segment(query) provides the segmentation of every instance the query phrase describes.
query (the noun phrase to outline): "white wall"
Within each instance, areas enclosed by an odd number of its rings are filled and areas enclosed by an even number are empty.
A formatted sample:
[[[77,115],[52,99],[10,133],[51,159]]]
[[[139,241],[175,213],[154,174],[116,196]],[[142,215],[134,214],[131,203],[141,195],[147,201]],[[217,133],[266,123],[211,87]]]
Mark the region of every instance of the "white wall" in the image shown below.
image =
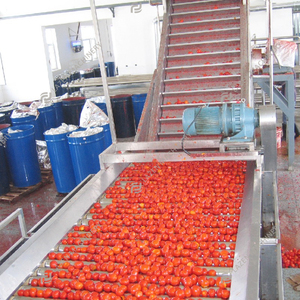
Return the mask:
[[[290,7],[285,9],[277,9],[273,10],[272,23],[273,27],[272,28],[274,37],[285,36],[293,36],[292,10]],[[257,38],[264,38],[268,37],[268,17],[266,11],[260,11],[256,12],[251,12],[249,21],[250,25],[250,34],[251,38],[255,34]]]
[[[153,22],[157,15],[156,7],[148,5],[142,5],[141,12],[134,12],[130,6],[124,7],[120,7],[115,9],[116,16],[113,20],[113,40],[116,62],[119,71],[119,75],[132,74],[151,74],[156,67],[155,48],[155,35]]]
[[[115,61],[114,51],[114,47],[112,39],[112,19],[103,19],[99,21],[100,35],[102,46],[103,57],[105,62],[110,62]]]
[[[6,81],[6,85],[1,87],[4,100],[9,101],[35,100],[39,99],[40,93],[49,91],[48,71],[47,67],[42,30],[41,26],[36,26],[35,22],[30,22],[24,20],[24,24],[11,20],[0,22],[1,40],[0,50],[2,58]]]

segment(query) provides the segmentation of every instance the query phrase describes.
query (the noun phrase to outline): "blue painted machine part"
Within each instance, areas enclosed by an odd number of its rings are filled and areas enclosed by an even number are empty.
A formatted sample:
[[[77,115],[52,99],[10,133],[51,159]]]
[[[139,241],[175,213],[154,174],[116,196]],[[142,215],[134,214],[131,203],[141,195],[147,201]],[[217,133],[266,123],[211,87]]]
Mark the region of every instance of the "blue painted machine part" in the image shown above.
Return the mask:
[[[246,107],[245,103],[235,103],[230,106],[225,103],[221,106],[209,106],[186,109],[183,114],[183,128],[185,133],[189,135],[211,135],[222,134],[226,137],[230,137],[230,141],[244,141],[242,142],[253,140],[254,130],[258,125],[258,111],[252,108]]]

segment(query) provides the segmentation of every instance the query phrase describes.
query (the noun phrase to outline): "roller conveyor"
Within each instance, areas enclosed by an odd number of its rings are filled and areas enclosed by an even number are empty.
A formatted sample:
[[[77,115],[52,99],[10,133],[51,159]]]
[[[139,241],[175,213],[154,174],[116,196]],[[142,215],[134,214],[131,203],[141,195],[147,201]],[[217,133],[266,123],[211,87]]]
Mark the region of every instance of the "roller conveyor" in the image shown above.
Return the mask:
[[[64,205],[50,214],[31,232],[27,241],[2,262],[0,269],[0,299],[24,300],[36,297],[55,299],[156,299],[220,299],[243,300],[262,299],[267,300],[282,299],[281,256],[279,238],[276,175],[276,152],[274,107],[264,107],[259,110],[261,140],[233,142],[221,136],[199,136],[182,138],[184,134],[181,122],[183,110],[188,107],[198,107],[206,104],[221,105],[224,101],[230,104],[238,102],[247,95],[244,62],[245,47],[242,40],[246,7],[239,1],[218,0],[198,1],[175,0],[170,2],[164,22],[165,30],[162,35],[161,64],[153,78],[135,143],[115,143],[100,155],[101,171],[90,177],[64,199]],[[208,36],[225,27],[232,28],[232,36],[226,36],[227,30],[220,30],[220,36]]]

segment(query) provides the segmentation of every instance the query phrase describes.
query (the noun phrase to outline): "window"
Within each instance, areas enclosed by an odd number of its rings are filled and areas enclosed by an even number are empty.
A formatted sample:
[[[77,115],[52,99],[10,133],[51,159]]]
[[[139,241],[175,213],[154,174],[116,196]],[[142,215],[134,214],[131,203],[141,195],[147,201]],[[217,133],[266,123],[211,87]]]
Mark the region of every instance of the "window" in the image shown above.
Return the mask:
[[[2,61],[1,54],[0,55],[0,85],[4,85],[6,84],[4,72]]]
[[[59,59],[58,48],[57,43],[56,32],[54,28],[46,28],[45,31],[46,38],[46,42],[48,47],[48,51],[49,55],[50,63],[52,71],[60,69],[61,67]]]
[[[293,13],[293,35],[299,37],[300,35],[300,14],[299,12],[297,13]],[[299,44],[297,44],[298,48],[298,51],[296,51],[296,56],[295,61],[296,65],[298,65],[300,64],[299,49]],[[295,42],[295,39],[294,40]]]
[[[83,44],[83,48],[84,54],[87,59],[87,61],[92,61],[97,60],[97,52],[93,53],[92,52],[92,56],[86,54],[91,53],[90,51],[96,44],[95,35],[93,26],[81,26],[81,35]]]
[[[90,50],[96,45],[95,39],[87,39],[83,40],[83,46],[84,54],[86,58],[87,61],[92,61],[97,60],[97,52],[93,53],[92,54]]]

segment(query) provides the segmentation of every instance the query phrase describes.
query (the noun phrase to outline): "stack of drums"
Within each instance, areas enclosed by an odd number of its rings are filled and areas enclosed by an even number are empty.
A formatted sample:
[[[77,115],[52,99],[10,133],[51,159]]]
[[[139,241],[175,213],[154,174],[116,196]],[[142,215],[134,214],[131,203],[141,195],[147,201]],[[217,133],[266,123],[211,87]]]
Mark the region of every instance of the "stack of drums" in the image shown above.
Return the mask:
[[[47,145],[49,155],[56,187],[59,193],[69,193],[89,175],[97,173],[100,169],[99,155],[105,150],[107,146],[111,144],[111,137],[109,140],[108,133],[110,137],[109,127],[105,125],[105,129],[98,127],[86,130],[84,128],[80,128],[74,131],[56,134],[54,133],[45,132],[45,138]],[[78,136],[81,132],[85,135]]]

